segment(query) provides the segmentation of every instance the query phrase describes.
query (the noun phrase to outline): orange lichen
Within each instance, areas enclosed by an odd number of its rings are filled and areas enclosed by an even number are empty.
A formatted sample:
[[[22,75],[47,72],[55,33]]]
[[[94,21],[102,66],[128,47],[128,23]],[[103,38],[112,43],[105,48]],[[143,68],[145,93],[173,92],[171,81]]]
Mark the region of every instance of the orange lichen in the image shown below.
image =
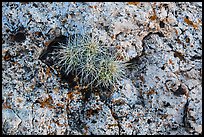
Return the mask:
[[[155,20],[157,17],[155,13],[154,15],[150,17],[151,20]]]
[[[141,2],[128,2],[129,5],[137,5]]]
[[[193,26],[195,28],[193,29],[198,29],[198,25],[194,23],[187,18],[184,18],[184,22],[188,24],[189,25]]]

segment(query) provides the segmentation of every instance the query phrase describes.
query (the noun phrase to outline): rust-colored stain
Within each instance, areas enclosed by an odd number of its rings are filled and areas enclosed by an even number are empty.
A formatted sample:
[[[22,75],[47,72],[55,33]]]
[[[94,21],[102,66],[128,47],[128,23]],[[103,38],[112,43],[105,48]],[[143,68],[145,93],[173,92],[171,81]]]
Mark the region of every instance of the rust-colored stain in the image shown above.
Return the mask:
[[[157,76],[154,77],[159,81],[162,80]]]
[[[153,15],[149,18],[152,20],[156,20],[157,18],[156,12],[154,8],[156,5],[156,3],[155,3],[152,5],[151,6],[153,10]]]
[[[120,105],[125,104],[125,101],[122,99],[116,99],[118,100],[114,100],[113,103],[115,104],[119,104]]]
[[[78,91],[75,91],[74,94],[77,94],[75,95],[80,94],[82,93]],[[86,88],[86,90],[87,90],[87,89]]]
[[[2,105],[2,109],[11,109],[11,105],[6,104],[8,103],[3,103]]]
[[[25,4],[29,4],[29,2],[21,2],[19,3]]]
[[[40,70],[40,72],[42,75],[41,74],[39,78],[42,84],[43,83],[45,82],[44,76],[45,78],[45,74],[42,67]]]
[[[186,43],[190,43],[190,38],[186,38]]]
[[[64,104],[59,103],[55,104],[59,107],[60,107],[64,108]]]
[[[87,112],[87,117],[89,117],[95,114],[98,114],[101,109],[102,108],[98,108],[94,110],[93,109],[89,109],[85,112]]]
[[[140,76],[139,78],[144,84],[145,80],[144,76]]]
[[[2,54],[6,53],[8,50],[2,50]]]
[[[88,7],[96,9],[98,7],[96,6],[90,6]]]
[[[150,89],[150,91],[145,94],[149,95],[156,94],[155,90],[154,89]]]
[[[21,65],[17,62],[12,62],[12,65],[16,65],[20,66]]]
[[[42,108],[46,107],[50,108],[54,108],[53,104],[54,102],[51,96],[49,94],[49,96],[45,101],[41,102],[40,103],[40,104]]]
[[[58,122],[55,123],[60,127],[63,127],[64,125],[65,124],[61,124]]]
[[[123,57],[122,53],[118,52],[116,56],[116,59],[119,60],[123,60],[124,59],[124,55]]]
[[[88,131],[88,127],[86,126],[84,126],[85,133],[82,135],[87,135]]]
[[[46,72],[46,76],[47,74],[50,78],[52,76],[50,72],[50,67],[47,67]]]
[[[137,5],[141,2],[128,2],[129,5]]]
[[[122,49],[122,46],[118,45],[117,44],[116,49]]]
[[[141,117],[145,115],[141,113],[139,113],[138,112],[137,117]]]
[[[92,109],[88,109],[87,112],[87,117],[91,117],[89,116],[93,115],[94,110]]]
[[[203,22],[199,19],[198,18],[198,23],[202,23]]]
[[[65,18],[61,20],[62,24],[65,24],[67,21],[67,19]]]
[[[39,36],[41,33],[42,32],[37,31],[33,33],[35,33],[35,35]]]
[[[108,129],[110,129],[112,127],[118,126],[118,124],[116,123],[114,124],[108,124]]]
[[[127,125],[127,127],[133,128],[132,127],[132,126],[129,122]]]
[[[177,39],[178,44],[182,44],[181,40],[178,38]]]
[[[167,118],[168,116],[168,114],[165,114],[161,116],[162,121],[163,120]]]
[[[47,48],[52,41],[47,41],[44,43],[44,44]]]
[[[156,14],[154,12],[154,15],[149,18],[152,20],[156,20],[157,18]]]
[[[9,52],[7,50],[4,57],[5,58],[3,59],[7,61],[11,59],[11,56]]]
[[[112,35],[111,38],[114,39],[117,37],[114,35]]]
[[[183,54],[177,51],[174,52],[174,57],[177,57],[181,60],[186,61]]]
[[[17,98],[17,102],[20,103],[24,100],[23,99]]]
[[[172,65],[174,64],[172,60],[170,58],[169,60],[169,64],[173,64]]]
[[[116,59],[119,60],[123,60],[125,58],[121,55],[117,55]]]
[[[187,18],[184,18],[184,22],[188,24],[189,25],[193,26],[195,28],[193,29],[198,29],[198,25],[197,24],[192,22],[192,21]]]
[[[35,85],[31,85],[30,88],[33,90],[35,87]]]
[[[178,30],[175,30],[176,35],[178,35]]]
[[[13,96],[13,92],[9,93],[8,92],[8,96]]]
[[[79,86],[77,84],[75,87],[74,85],[74,89],[79,89]]]
[[[59,92],[59,87],[55,87],[53,90],[56,92]]]
[[[69,92],[68,94],[67,92],[67,97],[70,99],[74,98],[73,97],[73,92]]]

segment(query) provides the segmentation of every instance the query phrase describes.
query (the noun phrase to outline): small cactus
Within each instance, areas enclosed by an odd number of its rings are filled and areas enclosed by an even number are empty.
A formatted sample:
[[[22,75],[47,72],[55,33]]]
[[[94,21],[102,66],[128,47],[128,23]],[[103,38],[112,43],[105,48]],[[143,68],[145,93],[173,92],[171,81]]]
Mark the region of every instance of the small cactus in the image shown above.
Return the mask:
[[[126,67],[127,63],[120,61],[117,60],[115,55],[112,53],[110,51],[107,47],[103,46],[98,42],[97,41],[92,39],[89,35],[85,36],[79,35],[80,34],[75,34],[75,35],[68,37],[68,41],[66,44],[60,43],[60,48],[59,46],[58,51],[55,52],[55,55],[57,55],[58,61],[57,65],[64,69],[66,74],[72,73],[80,77],[79,81],[81,85],[86,86],[96,87],[100,86],[108,88],[115,85],[120,80],[125,77],[125,75]]]

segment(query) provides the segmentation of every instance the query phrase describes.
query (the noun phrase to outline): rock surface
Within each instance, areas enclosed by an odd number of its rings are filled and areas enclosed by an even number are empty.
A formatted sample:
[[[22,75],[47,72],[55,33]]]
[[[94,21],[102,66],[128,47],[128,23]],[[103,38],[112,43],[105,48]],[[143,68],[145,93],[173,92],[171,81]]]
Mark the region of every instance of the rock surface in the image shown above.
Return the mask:
[[[193,135],[202,134],[202,25],[202,2],[150,2],[121,2],[123,3],[103,2],[98,3],[92,2],[85,2],[81,3],[69,2],[3,2],[2,5],[2,118],[2,132],[6,135],[96,135],[104,134],[109,135],[183,135]],[[81,33],[90,32],[105,45],[112,47],[116,47],[121,58],[126,61],[132,63],[127,74],[127,79],[122,80],[120,84],[115,86],[118,87],[110,92],[102,88],[96,92],[89,91],[81,92],[79,87],[70,88],[69,83],[62,83],[60,78],[56,69],[48,65],[38,58],[42,52],[54,38],[63,35],[67,36],[75,31]]]

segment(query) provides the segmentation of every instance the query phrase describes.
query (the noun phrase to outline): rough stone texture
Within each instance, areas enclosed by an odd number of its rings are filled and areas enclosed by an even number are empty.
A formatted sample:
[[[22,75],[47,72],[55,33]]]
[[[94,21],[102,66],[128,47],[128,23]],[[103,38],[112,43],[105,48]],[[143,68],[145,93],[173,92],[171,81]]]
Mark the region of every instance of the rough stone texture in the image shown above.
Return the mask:
[[[63,134],[70,135],[97,135],[101,134],[116,135],[120,135],[124,134],[133,135],[139,134],[144,135],[148,134],[161,135],[189,135],[202,134],[202,12],[202,2],[187,2],[183,3],[177,2],[155,2],[151,3],[147,2],[126,2],[118,3],[108,2],[94,3],[86,2],[82,3],[68,2],[43,2],[39,3],[35,2],[3,2],[2,5],[2,118],[2,130],[3,134],[32,135],[59,135]],[[74,32],[73,30],[80,32],[78,33],[92,32],[96,39],[101,40],[106,46],[116,47],[122,59],[132,63],[130,69],[127,73],[127,79],[122,80],[115,90],[110,92],[103,89],[93,93],[90,91],[81,92],[79,86],[71,89],[69,83],[62,83],[57,74],[57,70],[41,61],[39,57],[42,52],[55,37],[62,35],[68,36]]]

